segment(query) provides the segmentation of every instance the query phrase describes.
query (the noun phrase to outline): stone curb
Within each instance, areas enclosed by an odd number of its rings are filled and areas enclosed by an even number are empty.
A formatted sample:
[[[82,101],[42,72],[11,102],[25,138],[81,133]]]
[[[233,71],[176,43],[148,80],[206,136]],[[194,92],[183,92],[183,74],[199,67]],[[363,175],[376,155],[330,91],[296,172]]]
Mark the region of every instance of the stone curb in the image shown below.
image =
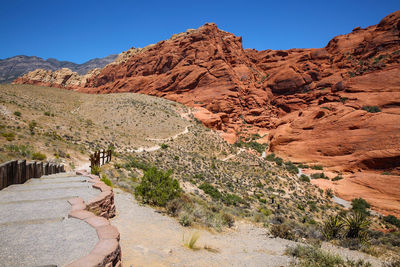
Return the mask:
[[[95,246],[88,255],[74,261],[66,266],[70,267],[110,267],[114,266],[118,267],[122,267],[121,258],[121,250],[119,242],[120,238],[120,234],[117,228],[111,225],[108,219],[115,216],[115,212],[114,197],[112,188],[103,183],[98,176],[92,175],[84,171],[77,171],[76,174],[91,178],[89,182],[94,183],[93,187],[98,189],[102,192],[86,204],[83,199],[79,197],[68,200],[72,207],[68,217],[83,220],[96,230],[99,240]],[[100,213],[98,217],[97,213]]]

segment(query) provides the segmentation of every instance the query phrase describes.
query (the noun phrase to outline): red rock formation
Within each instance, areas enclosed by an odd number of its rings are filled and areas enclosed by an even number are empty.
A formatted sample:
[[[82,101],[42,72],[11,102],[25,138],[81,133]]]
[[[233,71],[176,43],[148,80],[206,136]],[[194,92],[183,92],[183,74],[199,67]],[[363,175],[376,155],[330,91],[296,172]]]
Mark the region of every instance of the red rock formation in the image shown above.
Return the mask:
[[[132,49],[122,54],[118,61],[87,77],[80,84],[75,76],[73,82],[58,78],[64,85],[42,81],[47,79],[34,79],[28,74],[14,82],[66,87],[89,93],[138,92],[163,97],[194,107],[200,107],[196,117],[209,127],[220,130],[225,138],[231,142],[235,141],[235,133],[246,131],[252,133],[269,129],[270,150],[297,161],[308,162],[319,162],[336,170],[351,172],[367,170],[387,170],[400,172],[400,10],[387,16],[378,24],[364,29],[357,27],[351,33],[333,38],[326,47],[318,49],[301,49],[256,51],[242,48],[241,38],[218,29],[215,24],[206,24],[198,29],[175,35],[170,39],[142,49]],[[369,106],[378,106],[382,112],[370,113],[361,108]]]

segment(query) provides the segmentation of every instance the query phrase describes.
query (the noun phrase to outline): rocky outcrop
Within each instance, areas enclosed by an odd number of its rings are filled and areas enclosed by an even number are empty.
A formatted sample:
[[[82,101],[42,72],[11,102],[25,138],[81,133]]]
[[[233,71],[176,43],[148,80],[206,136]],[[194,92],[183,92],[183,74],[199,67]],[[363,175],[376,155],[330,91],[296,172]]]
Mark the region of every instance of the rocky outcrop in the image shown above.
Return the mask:
[[[55,71],[41,69],[37,69],[33,71],[28,73],[21,77],[15,80],[14,83],[19,84],[29,84],[54,87],[74,89],[84,87],[87,82],[87,79],[101,70],[97,69],[90,70],[88,74],[82,76],[75,72],[74,72],[67,68],[63,68]]]
[[[19,55],[9,58],[4,59],[0,59],[0,83],[9,83],[22,75],[34,70],[39,69],[50,70],[54,71],[58,69],[64,68],[68,68],[80,75],[85,75],[91,70],[97,68],[102,68],[106,65],[112,62],[116,59],[117,55],[112,55],[102,58],[97,58],[93,59],[81,64],[77,64],[72,62],[66,61],[60,61],[56,59],[50,58],[46,60],[39,57]]]

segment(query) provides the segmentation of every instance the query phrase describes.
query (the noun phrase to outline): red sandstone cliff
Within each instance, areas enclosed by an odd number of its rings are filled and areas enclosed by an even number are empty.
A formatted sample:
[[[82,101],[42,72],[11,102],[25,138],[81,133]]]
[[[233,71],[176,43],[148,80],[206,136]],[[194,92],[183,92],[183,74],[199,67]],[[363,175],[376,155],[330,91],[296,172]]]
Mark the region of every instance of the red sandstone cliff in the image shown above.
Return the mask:
[[[113,64],[80,79],[74,74],[57,79],[40,76],[30,73],[16,80],[15,83],[27,83],[61,87],[91,93],[136,92],[164,97],[194,107],[202,107],[197,116],[206,126],[222,131],[227,140],[234,141],[236,133],[264,131],[269,129],[270,150],[296,161],[321,163],[338,171],[348,172],[369,171],[390,171],[400,175],[400,10],[387,16],[378,24],[364,29],[356,28],[350,33],[333,38],[324,48],[256,51],[242,48],[241,38],[218,29],[215,24],[206,24],[198,29],[175,35],[170,39],[142,49],[132,49],[126,52]],[[379,201],[382,212],[393,212],[393,203],[400,207],[400,194],[390,193],[389,206]],[[393,186],[400,188],[399,176],[386,176],[386,180]],[[369,106],[377,106],[382,112],[372,113],[362,110]],[[400,208],[394,210],[400,215]],[[351,198],[342,192],[342,196]]]

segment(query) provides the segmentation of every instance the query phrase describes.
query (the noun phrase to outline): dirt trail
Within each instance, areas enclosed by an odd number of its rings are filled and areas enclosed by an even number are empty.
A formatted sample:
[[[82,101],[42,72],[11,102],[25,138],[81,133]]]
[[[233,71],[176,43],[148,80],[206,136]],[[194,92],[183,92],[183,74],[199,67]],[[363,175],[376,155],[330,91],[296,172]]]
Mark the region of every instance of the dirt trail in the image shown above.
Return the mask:
[[[251,266],[272,266],[288,266],[291,259],[287,256],[283,255],[286,245],[293,244],[293,242],[286,240],[270,238],[266,235],[266,230],[247,223],[237,222],[232,230],[222,233],[213,234],[205,230],[190,229],[183,227],[174,219],[155,212],[152,208],[139,205],[132,195],[119,189],[115,189],[115,200],[118,214],[111,222],[118,228],[121,234],[122,257],[124,266]],[[195,232],[200,232],[200,238],[197,243],[199,250],[191,250],[183,246],[183,234],[187,240]],[[219,251],[213,252],[203,249],[205,245]]]

